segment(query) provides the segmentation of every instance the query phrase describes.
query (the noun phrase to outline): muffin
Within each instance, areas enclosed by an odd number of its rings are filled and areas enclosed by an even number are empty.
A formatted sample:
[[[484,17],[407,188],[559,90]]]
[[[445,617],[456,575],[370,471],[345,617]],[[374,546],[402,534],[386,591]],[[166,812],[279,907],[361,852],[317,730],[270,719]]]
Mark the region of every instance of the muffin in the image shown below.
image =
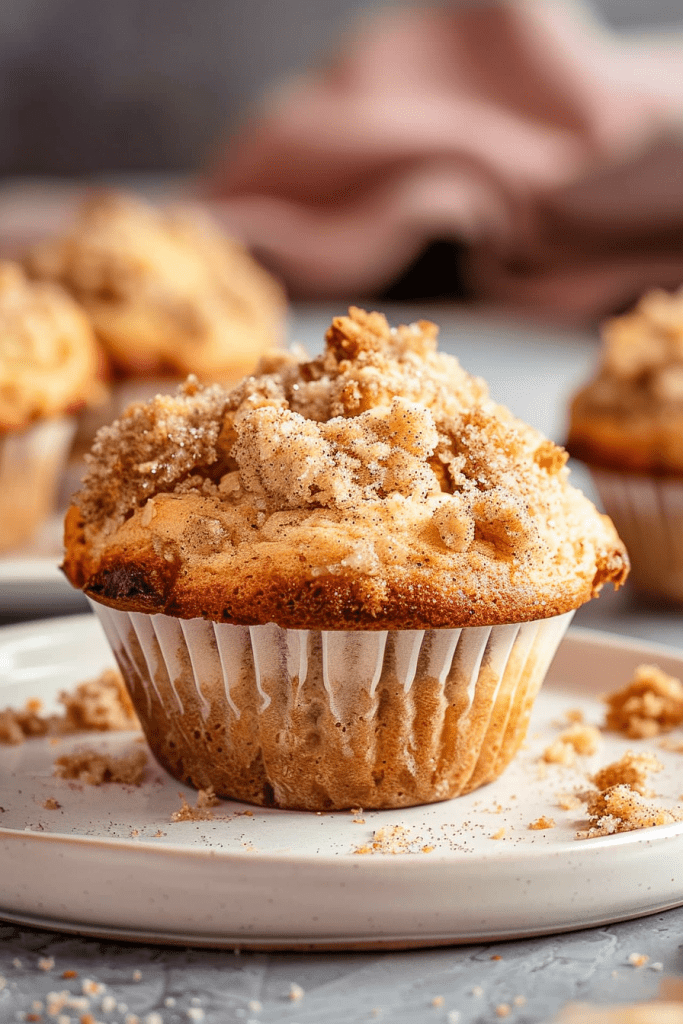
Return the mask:
[[[29,282],[19,264],[0,262],[0,550],[6,550],[28,539],[53,509],[59,481],[75,429],[74,411],[95,395],[98,365],[95,340],[87,318],[74,301],[57,284]]]
[[[454,358],[436,351],[437,328],[427,321],[391,329],[382,315],[353,309],[331,323],[323,355],[311,360],[288,354],[272,355],[230,392],[189,379],[176,395],[133,407],[95,439],[84,484],[66,517],[64,572],[91,600],[114,650],[153,752],[172,775],[192,785],[256,804],[308,809],[396,807],[451,798],[494,779],[512,759],[524,736],[534,698],[573,611],[610,581],[618,586],[628,573],[627,555],[610,521],[568,483],[564,451],[490,400],[483,380],[468,375]]]
[[[608,320],[602,330],[603,343],[601,364],[596,377],[578,392],[571,405],[568,450],[588,465],[603,503],[625,542],[633,563],[633,582],[640,591],[679,602],[683,601],[683,290],[672,294],[658,289],[645,295],[631,312]]]
[[[38,279],[58,281],[72,293],[86,311],[118,377],[181,378],[192,372],[203,378],[234,380],[253,367],[255,359],[280,339],[285,303],[281,288],[270,275],[255,262],[240,244],[224,235],[208,216],[195,209],[174,208],[158,209],[133,196],[107,192],[96,194],[84,204],[69,233],[37,245],[25,259],[29,273]]]

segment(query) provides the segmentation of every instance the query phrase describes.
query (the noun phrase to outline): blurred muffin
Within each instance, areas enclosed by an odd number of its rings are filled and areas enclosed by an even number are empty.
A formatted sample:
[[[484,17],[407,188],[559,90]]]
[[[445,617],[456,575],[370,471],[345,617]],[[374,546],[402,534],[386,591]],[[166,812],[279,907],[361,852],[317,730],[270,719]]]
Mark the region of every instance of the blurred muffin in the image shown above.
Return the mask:
[[[177,779],[252,803],[302,808],[395,807],[455,797],[495,778],[510,761],[524,737],[533,700],[574,609],[612,580],[618,586],[628,573],[627,556],[610,521],[568,484],[564,452],[489,399],[484,381],[468,375],[454,358],[436,352],[437,327],[425,321],[391,330],[382,315],[354,309],[331,323],[324,354],[310,361],[283,354],[269,357],[231,392],[189,381],[177,393],[134,408],[97,436],[83,488],[66,517],[64,572],[90,597],[111,643],[155,756]]]
[[[119,377],[184,378],[188,373],[224,381],[240,377],[261,353],[273,347],[281,338],[286,303],[280,286],[237,242],[225,236],[209,218],[195,209],[172,208],[158,209],[130,195],[102,192],[85,203],[70,232],[37,245],[26,258],[27,271],[36,278],[61,282],[84,307],[116,373]]]
[[[96,389],[97,361],[96,345],[88,319],[80,308],[58,285],[28,281],[19,265],[3,261],[0,265],[0,550],[6,550],[29,538],[52,510],[60,476],[75,429],[75,420],[71,413],[93,397]]]
[[[602,500],[626,544],[633,563],[633,581],[641,591],[683,602],[683,289],[673,294],[658,290],[647,293],[630,313],[608,320],[602,330],[603,344],[601,364],[596,377],[578,392],[572,401],[568,445],[570,453],[588,464]]]

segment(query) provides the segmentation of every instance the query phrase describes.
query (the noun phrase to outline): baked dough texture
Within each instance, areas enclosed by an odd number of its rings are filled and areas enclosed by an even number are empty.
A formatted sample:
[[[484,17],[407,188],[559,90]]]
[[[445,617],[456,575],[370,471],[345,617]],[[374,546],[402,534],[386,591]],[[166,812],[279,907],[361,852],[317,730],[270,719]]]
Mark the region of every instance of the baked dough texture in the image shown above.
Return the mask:
[[[271,354],[231,392],[189,380],[176,395],[129,408],[121,419],[98,433],[82,488],[67,516],[65,570],[69,580],[99,602],[124,610],[251,625],[273,622],[287,628],[387,630],[479,626],[542,619],[570,611],[597,594],[608,580],[618,586],[628,574],[628,557],[610,521],[567,481],[566,453],[488,398],[485,382],[466,373],[454,358],[436,351],[437,327],[425,321],[391,330],[382,315],[354,309],[331,323],[324,353],[311,361],[302,354]]]
[[[87,317],[67,293],[55,284],[28,281],[19,264],[0,261],[0,436],[26,428],[36,421],[59,416],[82,405],[93,395],[97,370],[96,343]]]
[[[192,371],[202,378],[236,379],[252,366],[255,358],[280,340],[285,309],[284,292],[268,272],[259,266],[239,243],[225,236],[207,215],[194,208],[157,209],[132,196],[106,192],[94,195],[82,208],[76,221],[65,235],[39,243],[25,259],[31,276],[62,283],[84,307],[118,375],[167,375],[183,377]]]
[[[671,294],[659,289],[645,294],[631,312],[607,321],[602,330],[602,363],[595,378],[579,391],[572,401],[568,447],[571,454],[594,466],[664,476],[683,477],[683,289]]]

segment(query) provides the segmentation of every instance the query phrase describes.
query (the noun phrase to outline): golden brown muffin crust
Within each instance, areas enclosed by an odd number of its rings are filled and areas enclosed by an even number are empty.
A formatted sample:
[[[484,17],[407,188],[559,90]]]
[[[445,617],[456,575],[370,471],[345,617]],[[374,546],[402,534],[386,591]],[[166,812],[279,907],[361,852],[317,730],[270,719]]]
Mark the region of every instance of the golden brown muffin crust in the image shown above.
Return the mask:
[[[19,265],[9,262],[0,262],[0,433],[23,428],[36,420],[60,415],[85,403],[94,394],[97,365],[97,355],[94,337],[86,316],[69,295],[56,285],[28,281]]]
[[[568,448],[571,454],[595,466],[666,476],[683,474],[683,293],[682,289],[672,294],[659,289],[647,293],[630,313],[607,320],[602,329],[603,343],[600,368],[595,378],[579,391],[572,402]]]
[[[436,328],[427,322],[391,329],[383,316],[351,308],[349,316],[334,319],[323,355],[313,360],[285,354],[270,358],[231,392],[190,381],[175,395],[130,408],[120,421],[98,433],[84,485],[67,517],[65,573],[96,600],[120,608],[245,624],[273,622],[289,628],[367,629],[457,627],[544,618],[573,609],[596,594],[605,582],[622,583],[629,568],[626,553],[609,520],[568,484],[564,452],[489,399],[484,382],[465,373],[455,358],[436,352]]]
[[[204,212],[187,208],[157,209],[132,196],[106,192],[94,195],[82,208],[73,228],[65,235],[42,242],[27,256],[26,265],[33,277],[61,282],[84,306],[117,371],[126,374],[139,372],[183,376],[192,371],[202,377],[233,377],[242,375],[259,354],[279,341],[286,303],[281,287],[237,242],[225,236]]]

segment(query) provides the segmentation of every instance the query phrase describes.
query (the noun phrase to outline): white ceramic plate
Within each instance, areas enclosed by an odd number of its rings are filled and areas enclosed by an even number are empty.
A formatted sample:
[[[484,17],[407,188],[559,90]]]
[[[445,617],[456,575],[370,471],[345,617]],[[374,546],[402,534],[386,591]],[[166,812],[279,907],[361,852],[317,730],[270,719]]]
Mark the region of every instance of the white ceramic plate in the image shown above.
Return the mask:
[[[585,841],[574,839],[582,811],[560,811],[556,796],[585,784],[585,773],[620,756],[634,742],[608,735],[599,753],[574,768],[551,766],[539,771],[538,755],[559,730],[557,722],[568,708],[583,708],[588,722],[602,721],[599,693],[624,684],[637,663],[655,660],[670,673],[683,674],[683,654],[575,629],[562,644],[534,712],[528,744],[502,779],[468,796],[440,804],[388,812],[365,812],[357,823],[352,813],[317,814],[258,809],[227,802],[216,808],[214,821],[169,823],[182,790],[191,803],[195,794],[171,779],[152,761],[141,788],[107,785],[97,788],[53,778],[52,767],[56,754],[84,745],[116,751],[136,746],[137,734],[91,734],[0,749],[0,918],[110,937],[220,946],[322,948],[479,942],[599,925],[683,904],[683,823]],[[27,698],[39,696],[50,709],[59,690],[88,678],[113,662],[95,617],[85,616],[0,629],[0,705],[21,706]],[[355,855],[378,827],[395,824],[407,828],[412,853]],[[659,797],[676,799],[681,795],[683,755],[657,749],[666,769],[652,778]],[[554,817],[557,827],[546,831],[529,831],[528,824],[542,815]],[[58,811],[43,808],[50,796],[60,803]]]

